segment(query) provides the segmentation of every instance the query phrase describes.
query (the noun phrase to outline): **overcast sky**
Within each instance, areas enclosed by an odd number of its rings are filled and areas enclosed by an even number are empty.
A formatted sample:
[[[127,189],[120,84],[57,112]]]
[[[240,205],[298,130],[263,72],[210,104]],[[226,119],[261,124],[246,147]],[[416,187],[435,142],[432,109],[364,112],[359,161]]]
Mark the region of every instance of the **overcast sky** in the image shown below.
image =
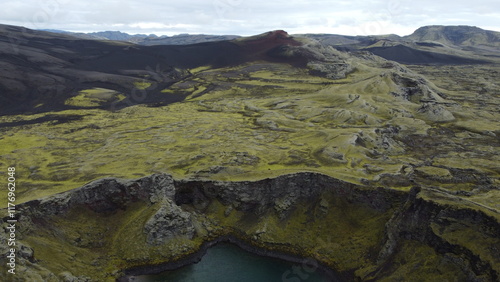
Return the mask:
[[[93,1],[73,0],[2,0],[0,4],[0,23],[16,25],[37,29],[57,29],[85,32],[115,30],[130,33],[154,33],[160,35],[173,35],[182,33],[199,34],[225,34],[252,35],[282,28],[290,33],[329,33],[353,35],[388,34],[408,35],[420,26],[429,25],[471,25],[500,32],[500,0],[422,0],[371,0],[366,1],[350,0],[329,1],[265,0],[112,0]]]

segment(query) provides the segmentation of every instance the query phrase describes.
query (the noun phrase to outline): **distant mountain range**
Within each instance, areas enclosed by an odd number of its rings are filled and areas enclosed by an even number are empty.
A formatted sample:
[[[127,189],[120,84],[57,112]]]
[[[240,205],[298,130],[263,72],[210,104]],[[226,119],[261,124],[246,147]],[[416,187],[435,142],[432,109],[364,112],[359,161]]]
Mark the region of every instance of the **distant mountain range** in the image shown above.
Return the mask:
[[[56,33],[60,33],[70,35],[84,39],[105,40],[125,41],[128,42],[143,45],[183,45],[215,41],[231,40],[241,37],[236,35],[211,35],[197,34],[193,35],[189,34],[182,34],[171,36],[158,36],[154,34],[147,35],[145,34],[137,34],[133,35],[117,31],[109,31],[86,33],[78,33],[61,30],[47,29],[41,30]]]
[[[490,47],[500,47],[500,32],[485,30],[477,27],[469,26],[436,26],[425,26],[418,29],[412,34],[407,36],[401,36],[393,34],[387,35],[351,36],[347,35],[327,34],[298,34],[295,36],[303,36],[316,39],[322,43],[328,45],[349,47],[358,49],[360,46],[365,47],[375,44],[380,41],[395,42],[401,43],[408,42],[416,42],[423,46],[431,46],[428,44],[437,43],[451,46]],[[183,45],[214,41],[232,40],[241,37],[237,35],[216,35],[194,34],[182,34],[171,36],[158,36],[154,34],[130,34],[118,31],[107,31],[87,33],[78,33],[61,30],[49,29],[43,29],[45,31],[70,35],[84,39],[107,40],[124,41],[142,45]]]
[[[500,32],[485,30],[476,27],[468,26],[426,26],[418,29],[411,35],[401,37],[393,34],[389,35],[361,36],[349,36],[329,34],[308,34],[296,35],[314,39],[326,45],[332,46],[340,50],[349,51],[356,51],[365,50],[389,60],[407,64],[465,64],[484,63],[485,59],[496,58],[500,58]]]
[[[481,46],[500,47],[500,32],[485,30],[477,27],[467,26],[439,26],[425,26],[418,29],[412,34],[407,36],[399,36],[394,34],[386,35],[351,36],[328,34],[302,34],[305,36],[315,38],[328,45],[349,46],[353,47],[366,46],[374,44],[381,40],[385,41],[400,42],[432,42],[452,46]]]
[[[421,27],[412,34],[407,36],[399,36],[394,34],[382,35],[355,36],[331,34],[297,34],[293,36],[310,38],[343,51],[367,51],[387,59],[407,64],[467,64],[484,63],[484,58],[500,58],[500,32],[486,30],[471,26],[436,26]],[[135,44],[148,46],[157,45],[186,45],[206,42],[225,41],[240,38],[236,35],[197,35],[183,34],[172,36],[163,36],[140,34],[132,35],[118,31],[110,31],[87,33],[76,33],[59,30],[44,30],[47,31],[74,36],[82,39],[122,41]]]

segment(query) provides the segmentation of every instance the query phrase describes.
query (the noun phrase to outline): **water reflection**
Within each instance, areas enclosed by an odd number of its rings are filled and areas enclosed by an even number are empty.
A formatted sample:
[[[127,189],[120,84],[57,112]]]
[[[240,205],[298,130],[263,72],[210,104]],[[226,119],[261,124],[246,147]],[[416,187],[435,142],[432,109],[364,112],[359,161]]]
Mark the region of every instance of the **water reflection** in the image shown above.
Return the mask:
[[[153,281],[184,282],[268,282],[324,282],[337,280],[321,271],[317,264],[313,259],[305,260],[301,263],[293,263],[277,259],[259,256],[248,252],[232,244],[226,243],[221,243],[209,249],[206,254],[199,263],[186,266],[174,271],[167,271],[162,274],[138,276],[128,281],[153,282]]]

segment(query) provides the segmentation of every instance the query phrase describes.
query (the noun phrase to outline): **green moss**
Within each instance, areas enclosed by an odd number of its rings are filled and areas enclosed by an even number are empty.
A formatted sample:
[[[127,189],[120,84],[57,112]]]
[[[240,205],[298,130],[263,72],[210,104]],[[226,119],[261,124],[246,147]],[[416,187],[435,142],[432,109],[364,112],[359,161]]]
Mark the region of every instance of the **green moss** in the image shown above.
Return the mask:
[[[135,88],[142,90],[146,89],[152,85],[152,83],[147,81],[141,80],[143,81],[135,81],[134,84]]]
[[[497,252],[491,246],[500,246],[500,238],[496,238],[494,235],[484,231],[484,227],[476,222],[460,220],[462,221],[451,221],[446,224],[441,224],[433,223],[431,226],[434,232],[439,235],[451,244],[465,247],[483,260],[491,262],[492,267],[498,272],[500,271],[500,258]]]
[[[204,71],[207,70],[211,69],[211,67],[209,66],[202,66],[192,69],[188,70],[193,74],[196,74]]]
[[[496,179],[500,174],[495,162],[499,161],[494,138],[483,145],[476,142],[491,132],[472,140],[474,150],[458,152],[448,145],[432,146],[418,151],[401,141],[412,134],[426,135],[433,125],[414,116],[420,105],[392,96],[391,91],[398,91],[398,87],[390,78],[390,71],[361,64],[356,65],[357,71],[344,79],[334,81],[309,75],[306,70],[279,64],[253,63],[229,68],[192,70],[193,77],[170,86],[166,93],[192,94],[186,101],[158,108],[134,106],[113,113],[99,110],[78,110],[34,115],[1,117],[3,122],[28,121],[48,115],[76,114],[82,116],[81,120],[55,124],[50,122],[5,128],[0,144],[1,165],[17,165],[24,184],[19,187],[19,202],[77,187],[86,182],[107,176],[133,178],[157,172],[169,172],[178,177],[200,177],[229,180],[259,179],[299,171],[315,171],[354,183],[372,181],[374,185],[386,185],[378,182],[386,174],[396,178],[411,177],[402,173],[403,166],[461,168],[474,167]],[[124,95],[105,89],[90,89],[82,92],[76,97],[85,98],[85,103],[105,99],[123,99]],[[442,136],[443,140],[460,146],[465,137]],[[431,166],[422,151],[433,151]],[[399,133],[382,133],[389,128],[397,128]],[[405,185],[391,188],[407,190],[409,186]],[[486,198],[477,196],[484,204],[488,202]],[[137,86],[148,87],[147,83]],[[484,120],[479,114],[478,121]]]
[[[125,95],[113,90],[102,88],[94,88],[80,91],[77,95],[66,100],[64,104],[68,105],[80,107],[96,107],[108,102],[115,101],[120,101],[126,98]]]
[[[443,168],[428,166],[423,166],[416,169],[416,170],[422,173],[427,176],[433,177],[450,178],[452,177],[449,170]]]
[[[414,241],[404,240],[400,248],[400,252],[385,265],[377,274],[378,277],[384,277],[375,280],[382,281],[437,281],[447,281],[451,280],[456,281],[464,281],[468,280],[466,272],[465,274],[460,266],[453,262],[451,258],[443,256],[435,252],[435,250],[424,244]],[[372,279],[367,271],[365,280]]]
[[[74,276],[91,276],[94,280],[105,281],[114,281],[116,272],[126,268],[148,264],[154,264],[172,261],[189,252],[197,250],[203,241],[197,240],[189,240],[185,238],[175,238],[160,246],[151,246],[146,244],[146,235],[144,231],[145,222],[158,210],[160,204],[152,205],[142,202],[137,202],[130,205],[124,210],[119,210],[110,214],[96,213],[84,207],[74,207],[65,215],[43,219],[50,221],[50,228],[45,228],[43,224],[32,226],[32,231],[22,240],[35,248],[37,260],[54,273],[60,273],[69,269]],[[54,240],[54,232],[57,232],[58,240]]]

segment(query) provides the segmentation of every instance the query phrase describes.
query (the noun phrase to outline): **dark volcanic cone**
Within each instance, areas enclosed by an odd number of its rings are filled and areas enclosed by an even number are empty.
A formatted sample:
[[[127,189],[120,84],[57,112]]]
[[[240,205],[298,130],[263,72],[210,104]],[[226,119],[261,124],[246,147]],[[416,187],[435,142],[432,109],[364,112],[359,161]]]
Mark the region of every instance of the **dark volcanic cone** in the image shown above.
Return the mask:
[[[303,45],[302,43],[297,41],[286,32],[282,30],[277,30],[275,31],[267,32],[259,35],[245,38],[238,40],[234,40],[237,42],[241,42],[245,50],[250,53],[257,54],[268,51],[278,46],[285,45],[295,46],[299,46]]]
[[[300,67],[305,67],[310,59],[310,56],[306,56],[306,52],[296,52],[292,50],[302,49],[301,48],[304,44],[298,41],[283,30],[277,30],[265,33],[256,36],[244,38],[236,41],[240,43],[247,56],[250,58],[283,63],[288,63]]]

